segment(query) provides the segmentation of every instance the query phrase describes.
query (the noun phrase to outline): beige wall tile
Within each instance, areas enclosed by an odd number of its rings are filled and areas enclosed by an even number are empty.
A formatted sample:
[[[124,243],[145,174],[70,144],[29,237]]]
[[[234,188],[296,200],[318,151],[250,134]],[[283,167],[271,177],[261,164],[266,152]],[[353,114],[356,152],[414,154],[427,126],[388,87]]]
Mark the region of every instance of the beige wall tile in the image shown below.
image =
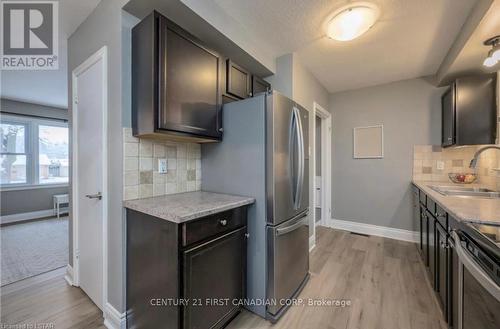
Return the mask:
[[[165,145],[159,144],[154,144],[153,147],[153,156],[156,158],[165,158],[166,156],[166,149]]]
[[[125,186],[124,188],[124,192],[123,199],[126,200],[131,200],[139,198],[139,186],[137,185],[133,186]]]
[[[138,170],[139,168],[139,158],[137,157],[125,157],[124,162],[124,169],[125,171]]]
[[[153,195],[153,184],[143,184],[139,185],[139,197],[141,198],[145,198],[152,197]]]
[[[133,157],[137,157],[139,154],[139,144],[137,143],[124,143],[124,156]]]
[[[143,157],[152,157],[153,155],[153,145],[152,141],[141,139],[139,144],[140,146],[140,156]]]
[[[124,171],[124,186],[131,186],[138,185],[139,183],[139,172],[135,170]]]

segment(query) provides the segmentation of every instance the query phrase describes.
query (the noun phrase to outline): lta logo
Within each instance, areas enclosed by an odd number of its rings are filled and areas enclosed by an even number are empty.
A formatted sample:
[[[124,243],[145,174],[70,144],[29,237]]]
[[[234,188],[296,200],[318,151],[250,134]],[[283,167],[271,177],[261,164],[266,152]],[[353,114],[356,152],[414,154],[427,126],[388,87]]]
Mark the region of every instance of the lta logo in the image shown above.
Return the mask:
[[[1,68],[5,70],[51,70],[58,69],[58,1],[1,1],[2,33],[1,48]]]

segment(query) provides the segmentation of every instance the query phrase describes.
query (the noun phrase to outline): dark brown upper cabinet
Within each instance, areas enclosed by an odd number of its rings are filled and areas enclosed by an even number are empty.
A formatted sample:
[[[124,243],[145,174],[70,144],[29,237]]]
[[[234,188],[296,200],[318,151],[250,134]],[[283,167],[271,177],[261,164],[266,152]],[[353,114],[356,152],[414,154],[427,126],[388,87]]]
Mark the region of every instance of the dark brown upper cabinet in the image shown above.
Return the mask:
[[[267,92],[271,89],[271,85],[266,81],[254,75],[253,77],[252,75],[252,96],[254,96],[259,93],[263,92]]]
[[[208,48],[193,36],[160,14],[154,11],[133,28],[132,33],[132,121],[133,135],[137,137],[158,138],[167,138],[200,142],[220,141],[222,137],[222,98],[221,85],[222,59],[218,53]]]
[[[496,98],[496,75],[479,75],[460,78],[453,82],[450,87],[442,96],[442,147],[469,145],[494,144],[496,139],[496,134],[497,120],[496,115],[497,111]]]
[[[226,93],[231,96],[235,97],[238,99],[244,99],[252,96],[251,89],[251,73],[247,71],[233,62],[229,59],[227,59],[226,64]]]

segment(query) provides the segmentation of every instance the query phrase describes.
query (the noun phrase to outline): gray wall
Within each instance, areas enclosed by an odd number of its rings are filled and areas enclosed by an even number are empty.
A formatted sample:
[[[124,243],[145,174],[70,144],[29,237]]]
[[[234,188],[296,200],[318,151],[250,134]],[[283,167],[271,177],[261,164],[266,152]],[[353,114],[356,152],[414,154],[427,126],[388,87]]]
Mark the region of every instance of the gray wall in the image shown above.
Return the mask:
[[[68,187],[62,187],[46,188],[40,188],[19,190],[1,191],[0,196],[2,200],[2,204],[0,212],[0,216],[3,216],[16,214],[53,209],[53,195],[60,194],[68,194]]]
[[[124,296],[125,286],[125,264],[124,259],[125,251],[124,244],[125,224],[122,203],[122,112],[122,33],[123,25],[122,10],[125,0],[102,0],[96,8],[71,36],[68,41],[68,67],[69,91],[71,95],[71,72],[90,56],[104,46],[108,46],[108,169],[108,191],[109,195],[108,208],[108,300],[119,312],[123,312],[125,308]],[[70,233],[70,262],[72,258],[72,237]],[[70,220],[70,232],[72,226]]]
[[[410,183],[412,178],[413,148],[414,144],[440,144],[440,97],[446,88],[436,88],[423,79],[413,79],[330,95],[330,104],[329,109],[333,115],[332,192],[332,218],[409,230],[416,230],[411,215]],[[381,159],[353,159],[352,135],[354,127],[371,125],[384,124],[384,145],[385,157]]]
[[[2,200],[2,206],[0,209],[0,215],[3,216],[22,213],[46,210],[53,208],[53,203],[52,196],[56,194],[68,194],[68,187],[58,187],[50,188],[44,187],[43,188],[3,191],[0,192],[0,197]],[[68,120],[68,109],[47,106],[2,98],[0,101],[0,113],[9,113],[23,115]]]

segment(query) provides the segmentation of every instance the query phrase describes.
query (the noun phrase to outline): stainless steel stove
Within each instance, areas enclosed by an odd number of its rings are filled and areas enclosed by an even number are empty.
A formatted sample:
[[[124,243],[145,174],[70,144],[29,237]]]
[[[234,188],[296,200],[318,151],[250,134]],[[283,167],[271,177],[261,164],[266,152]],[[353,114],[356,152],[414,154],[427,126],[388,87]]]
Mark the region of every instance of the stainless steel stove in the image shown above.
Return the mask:
[[[452,232],[455,243],[455,248],[459,262],[459,308],[458,329],[496,329],[500,328],[500,282],[500,226],[495,223],[490,224],[464,223],[461,229]]]
[[[500,248],[500,223],[490,224],[481,224],[471,223],[470,225],[476,230],[478,231],[484,236],[491,242],[495,244]]]

